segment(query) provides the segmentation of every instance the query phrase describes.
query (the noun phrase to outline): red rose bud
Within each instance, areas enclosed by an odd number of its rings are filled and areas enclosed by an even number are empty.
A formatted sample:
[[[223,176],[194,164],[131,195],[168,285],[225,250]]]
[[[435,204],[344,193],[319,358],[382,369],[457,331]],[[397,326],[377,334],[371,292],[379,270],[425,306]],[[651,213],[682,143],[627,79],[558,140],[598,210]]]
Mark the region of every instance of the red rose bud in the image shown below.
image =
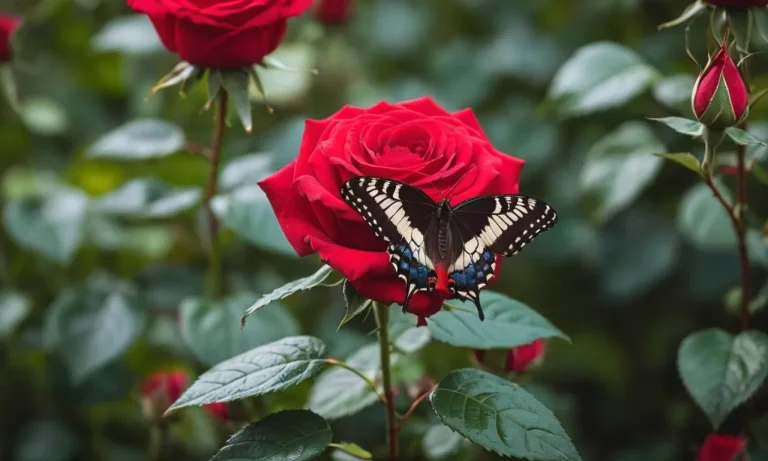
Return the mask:
[[[204,406],[205,411],[212,416],[218,419],[225,421],[229,419],[229,412],[228,405],[223,402],[213,402],[215,403],[208,404]]]
[[[526,370],[530,364],[539,360],[542,359],[546,351],[546,341],[542,339],[537,339],[532,343],[514,348],[508,352],[505,367],[506,371],[511,372],[522,372]]]
[[[315,3],[314,12],[315,16],[319,21],[329,25],[339,25],[347,23],[354,9],[354,0],[316,0]]]
[[[298,16],[311,6],[312,0],[145,0],[127,0],[128,5],[136,11],[146,14],[152,22],[164,46],[185,61],[198,67],[229,68],[247,67],[260,63],[264,57],[276,49],[285,34],[288,18]]]
[[[695,461],[735,461],[737,456],[745,450],[746,440],[743,436],[733,436],[717,434],[710,434],[706,439],[700,450],[699,454]]]
[[[161,419],[164,413],[183,393],[188,383],[188,377],[185,371],[179,370],[170,372],[166,371],[157,372],[151,375],[142,382],[141,387],[142,404],[145,415],[148,419]]]
[[[10,61],[12,57],[11,42],[11,36],[18,26],[20,21],[18,17],[2,14],[0,14],[0,63]]]
[[[720,129],[735,125],[741,121],[748,113],[748,102],[749,94],[745,83],[736,65],[729,55],[725,41],[722,47],[709,62],[700,75],[693,89],[692,98],[693,111],[700,122],[711,128]]]
[[[751,7],[768,6],[768,0],[705,0],[705,4],[706,3],[716,6],[724,7],[747,8]]]

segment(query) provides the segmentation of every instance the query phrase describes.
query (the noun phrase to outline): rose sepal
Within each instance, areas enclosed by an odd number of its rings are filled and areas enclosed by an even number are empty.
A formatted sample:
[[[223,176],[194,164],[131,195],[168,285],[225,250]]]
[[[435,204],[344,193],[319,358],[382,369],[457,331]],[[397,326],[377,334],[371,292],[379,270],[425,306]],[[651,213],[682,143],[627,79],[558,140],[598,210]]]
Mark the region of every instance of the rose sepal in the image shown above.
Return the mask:
[[[702,0],[696,0],[696,1],[688,5],[681,15],[674,19],[657,26],[659,30],[661,30],[679,25],[691,19],[703,11],[708,7],[706,3]]]
[[[180,93],[183,97],[187,82],[196,83],[204,74],[206,69],[197,67],[182,61],[175,66],[171,71],[160,79],[150,90],[149,97],[151,97],[159,91],[171,87],[178,85],[181,85]]]

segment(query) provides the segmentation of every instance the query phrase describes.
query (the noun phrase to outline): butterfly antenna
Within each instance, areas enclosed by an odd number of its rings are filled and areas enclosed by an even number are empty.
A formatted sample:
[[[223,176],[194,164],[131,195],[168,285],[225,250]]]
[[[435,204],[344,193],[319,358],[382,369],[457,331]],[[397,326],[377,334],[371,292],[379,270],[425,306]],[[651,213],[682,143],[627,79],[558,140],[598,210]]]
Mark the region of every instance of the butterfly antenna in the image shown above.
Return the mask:
[[[473,171],[476,167],[476,165],[472,165],[472,168],[469,169],[465,171],[459,179],[454,184],[446,195],[450,197],[452,193],[458,184],[460,184],[469,172]]]

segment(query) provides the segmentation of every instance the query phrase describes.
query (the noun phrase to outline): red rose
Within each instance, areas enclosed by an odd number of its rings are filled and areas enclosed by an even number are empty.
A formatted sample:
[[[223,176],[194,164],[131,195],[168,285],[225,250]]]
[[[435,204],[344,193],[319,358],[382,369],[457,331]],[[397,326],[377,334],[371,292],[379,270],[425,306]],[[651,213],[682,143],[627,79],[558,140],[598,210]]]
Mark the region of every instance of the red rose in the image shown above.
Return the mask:
[[[354,7],[353,0],[316,0],[314,11],[315,16],[319,21],[329,25],[342,24],[346,23],[351,15]]]
[[[185,61],[195,66],[221,68],[233,68],[250,66],[258,63],[278,46],[286,30],[287,18],[297,16],[311,6],[312,0],[127,0],[128,5],[137,11],[148,15],[165,47],[178,55]]]
[[[144,410],[147,417],[151,419],[157,419],[161,418],[163,414],[182,394],[187,386],[188,381],[188,377],[185,371],[181,370],[175,371],[162,371],[154,373],[144,380],[141,385],[141,393]]]
[[[522,372],[526,370],[530,364],[542,358],[546,352],[546,341],[543,339],[538,339],[529,344],[513,348],[508,351],[505,357],[504,366],[504,370],[508,372]],[[474,350],[473,353],[477,361],[481,364],[485,364],[486,356],[486,351],[482,350]]]
[[[705,0],[705,2],[715,6],[728,7],[746,7],[744,8],[753,7],[764,6],[768,5],[768,0]]]
[[[215,402],[210,404],[205,405],[204,408],[208,414],[212,415],[216,418],[227,421],[229,417],[229,412],[228,405],[223,402]]]
[[[11,43],[10,43],[12,34],[15,30],[20,22],[20,18],[10,15],[0,14],[0,62],[10,61],[12,56]]]
[[[736,457],[744,450],[746,443],[744,436],[733,436],[717,434],[710,434],[706,439],[700,450],[699,454],[695,461],[735,461]]]
[[[399,181],[418,187],[436,201],[453,188],[450,199],[452,205],[480,195],[517,193],[523,161],[497,151],[488,140],[472,111],[467,109],[450,114],[429,98],[395,104],[381,102],[367,109],[346,106],[325,120],[307,120],[298,159],[259,183],[269,199],[287,239],[301,256],[318,252],[322,260],[345,275],[354,288],[365,297],[387,304],[404,302],[406,287],[391,265],[384,241],[377,238],[360,215],[342,199],[340,189],[344,182],[358,176],[376,176]],[[438,290],[431,293],[420,291],[411,300],[408,310],[419,316],[419,324],[425,324],[425,318],[439,311],[448,293]]]
[[[718,128],[723,128],[735,125],[747,115],[748,110],[749,94],[745,83],[736,65],[728,53],[727,45],[724,41],[722,48],[710,60],[698,78],[692,93],[692,102],[693,110],[698,120],[709,127]]]

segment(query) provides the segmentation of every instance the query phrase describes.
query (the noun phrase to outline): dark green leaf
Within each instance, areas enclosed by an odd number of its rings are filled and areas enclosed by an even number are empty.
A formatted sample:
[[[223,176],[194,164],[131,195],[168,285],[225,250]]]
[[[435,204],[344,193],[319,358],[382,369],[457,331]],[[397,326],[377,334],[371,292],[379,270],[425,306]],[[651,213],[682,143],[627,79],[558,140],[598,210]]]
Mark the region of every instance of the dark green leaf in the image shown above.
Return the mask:
[[[349,282],[345,278],[343,285],[343,292],[345,300],[346,308],[345,316],[340,323],[338,328],[340,328],[353,319],[353,318],[362,313],[372,306],[372,301],[363,297],[358,293],[354,289]]]
[[[480,321],[473,305],[454,301],[447,303],[449,310],[444,309],[429,319],[428,327],[434,339],[459,347],[478,349],[510,348],[530,343],[538,338],[562,338],[568,340],[567,336],[536,312],[520,302],[498,293],[489,291],[482,291],[480,298],[485,314],[485,321]]]
[[[23,201],[14,201],[7,203],[4,212],[4,224],[10,236],[21,246],[60,263],[68,263],[82,244],[84,233],[84,225],[88,204],[87,196],[77,191],[61,190],[45,198],[41,201],[28,199]]]
[[[54,302],[47,314],[45,327],[46,337],[50,347],[64,358],[73,381],[80,382],[99,369],[117,358],[140,336],[147,322],[147,312],[138,303],[134,295],[114,288],[89,285],[85,287],[63,292]]]
[[[703,177],[705,175],[701,169],[698,159],[689,153],[655,153],[654,155],[670,160],[690,170]]]
[[[755,8],[753,13],[758,31],[765,42],[768,42],[768,9],[762,8]]]
[[[668,117],[664,118],[650,118],[650,120],[656,121],[664,124],[681,134],[696,137],[702,136],[704,129],[704,125],[697,121],[679,117]]]
[[[450,456],[454,456],[461,448],[464,443],[467,443],[467,439],[447,426],[440,424],[435,424],[428,429],[422,441],[422,449],[424,453],[429,460],[436,461],[451,459]]]
[[[77,435],[67,426],[51,420],[39,420],[24,425],[16,441],[16,447],[14,461],[71,461],[78,450],[78,442]]]
[[[408,313],[404,313],[398,308],[390,308],[390,315],[389,330],[390,340],[394,345],[396,350],[404,354],[412,354],[420,350],[428,344],[431,339],[431,333],[429,328],[421,327],[416,327],[417,318],[412,314]]]
[[[0,341],[14,333],[17,328],[21,323],[29,314],[31,310],[31,305],[29,299],[25,296],[19,293],[11,291],[2,291],[0,294]]]
[[[243,125],[246,132],[251,133],[253,124],[252,121],[250,100],[249,95],[249,73],[241,69],[235,69],[231,70],[220,70],[220,80],[223,87],[227,92]]]
[[[682,380],[692,397],[707,415],[715,428],[719,427],[731,411],[755,393],[768,375],[768,335],[758,331],[745,331],[735,337],[725,331],[717,329],[708,329],[691,334],[681,344],[678,355],[678,366]]]
[[[735,39],[738,49],[745,52],[749,50],[749,46],[751,41],[753,24],[751,8],[734,8],[728,10],[727,13],[728,29]]]
[[[725,130],[726,135],[732,139],[735,143],[742,145],[755,145],[766,146],[766,143],[760,140],[751,134],[745,131],[735,127],[730,127]]]
[[[242,318],[243,324],[247,317],[257,310],[273,302],[284,298],[301,291],[309,290],[323,283],[334,271],[330,266],[324,265],[316,272],[310,276],[295,280],[263,296],[246,310]]]
[[[197,298],[186,299],[181,305],[180,316],[181,329],[183,337],[198,359],[207,366],[212,366],[234,356],[287,336],[299,335],[299,326],[289,312],[280,304],[255,312],[246,325],[241,329],[240,319],[244,310],[258,300],[258,296],[250,293],[241,293],[213,303]]]
[[[237,235],[260,248],[274,252],[284,256],[296,257],[296,252],[286,238],[279,224],[269,201],[261,188],[256,184],[240,187],[229,193],[215,197],[212,202],[213,210],[222,222],[223,226],[234,231]]]
[[[579,49],[558,71],[549,90],[549,98],[553,100],[561,114],[568,116],[578,116],[622,105],[649,88],[658,77],[658,72],[632,50],[616,43],[606,42],[600,42],[587,45]]]
[[[652,154],[665,151],[665,147],[645,123],[627,122],[597,142],[587,154],[580,180],[582,191],[595,195],[598,201],[596,213],[598,219],[603,222],[632,203],[653,180],[661,167],[662,160]]]
[[[463,369],[452,372],[444,378],[429,397],[435,411],[442,422],[478,445],[502,455],[538,461],[581,460],[575,448],[553,413],[518,385],[486,372],[473,369]]]
[[[138,160],[166,156],[181,150],[184,145],[185,139],[182,129],[174,124],[158,119],[142,119],[130,121],[103,136],[94,143],[88,151],[88,157],[103,157],[128,160]]]
[[[331,442],[332,438],[332,432],[327,422],[319,416],[309,411],[303,410],[289,410],[272,414],[257,422],[250,424],[233,435],[210,461],[304,461],[317,457],[325,451]]]
[[[325,345],[317,338],[306,336],[296,336],[282,339],[249,351],[218,364],[200,376],[171,407],[170,410],[191,406],[197,406],[217,402],[227,402],[286,389],[317,374],[325,366],[327,355]]]
[[[735,247],[735,236],[728,215],[706,184],[700,183],[694,186],[684,195],[679,207],[677,219],[678,227],[683,235],[690,241],[700,247],[710,249],[729,249]],[[719,181],[715,181],[715,185],[727,201],[731,200],[729,192]]]

